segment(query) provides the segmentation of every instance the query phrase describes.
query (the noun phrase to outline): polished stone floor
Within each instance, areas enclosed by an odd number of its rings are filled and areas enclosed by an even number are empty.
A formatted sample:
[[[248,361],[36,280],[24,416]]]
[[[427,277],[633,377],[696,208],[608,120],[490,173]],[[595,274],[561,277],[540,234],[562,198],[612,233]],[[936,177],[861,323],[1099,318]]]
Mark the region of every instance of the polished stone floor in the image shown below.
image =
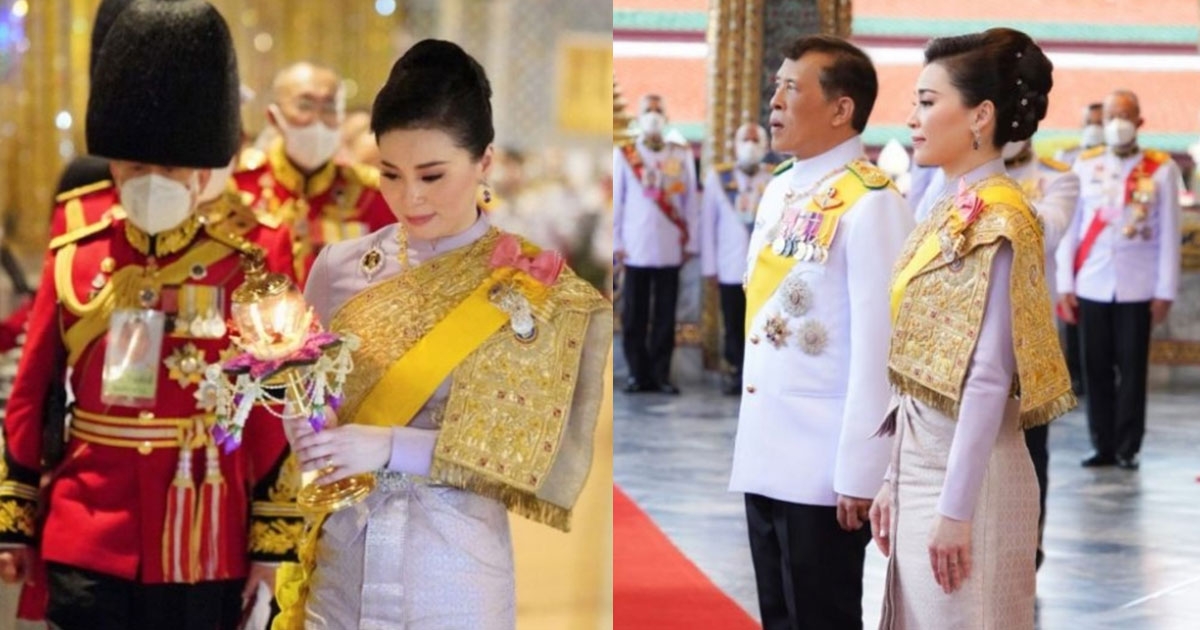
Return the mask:
[[[1082,469],[1077,462],[1089,451],[1085,417],[1079,409],[1053,423],[1050,435],[1051,463],[1045,562],[1038,576],[1038,627],[1044,630],[1200,630],[1200,413],[1200,390],[1162,390],[1151,393],[1147,434],[1140,472],[1131,473],[1114,469]],[[683,396],[616,394],[615,407],[614,479],[715,583],[757,619],[754,584],[740,496],[726,492],[736,421],[737,399],[719,396],[715,383],[685,382]],[[873,629],[878,621],[885,561],[873,545],[869,550],[864,583],[864,627]],[[616,384],[625,382],[619,355]]]

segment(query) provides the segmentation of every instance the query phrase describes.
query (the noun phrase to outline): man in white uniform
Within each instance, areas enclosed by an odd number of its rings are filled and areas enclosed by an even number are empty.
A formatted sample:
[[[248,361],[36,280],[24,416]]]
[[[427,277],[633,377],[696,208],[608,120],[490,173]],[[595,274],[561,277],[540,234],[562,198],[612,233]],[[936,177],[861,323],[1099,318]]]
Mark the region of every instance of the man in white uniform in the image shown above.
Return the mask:
[[[1181,237],[1178,192],[1181,179],[1177,165],[1164,152],[1139,148],[1136,132],[1143,122],[1135,93],[1117,89],[1104,100],[1105,145],[1083,152],[1072,166],[1081,183],[1081,195],[1075,216],[1057,252],[1059,313],[1069,324],[1078,321],[1081,336],[1089,428],[1095,452],[1081,462],[1086,467],[1117,465],[1125,470],[1136,470],[1145,427],[1145,400],[1151,326],[1164,322],[1179,285]]]
[[[718,164],[710,171],[704,187],[701,220],[701,254],[703,275],[718,286],[724,327],[723,355],[730,368],[722,388],[726,395],[735,395],[741,393],[745,321],[745,296],[743,286],[745,279],[748,246],[761,196],[772,175],[772,165],[764,161],[769,144],[765,129],[755,123],[744,123],[737,131],[735,137],[736,162]]]
[[[627,393],[654,392],[678,394],[679,390],[670,382],[670,365],[675,343],[675,327],[680,271],[682,264],[699,253],[699,196],[693,156],[689,147],[664,140],[663,134],[667,121],[664,100],[655,94],[641,98],[639,121],[640,134],[634,142],[623,143],[614,148],[613,188],[614,258],[624,266],[622,341],[630,376],[625,388]]]
[[[892,266],[914,224],[911,211],[885,174],[865,160],[860,138],[879,90],[875,70],[863,51],[836,37],[816,36],[799,39],[786,50],[771,101],[772,149],[795,157],[780,167],[764,194],[749,247],[747,291],[747,334],[743,393],[729,490],[744,493],[763,628],[861,628],[862,569],[870,534],[867,513],[873,496],[881,485],[890,454],[891,437],[877,437],[890,397],[886,369],[890,334],[889,291]]]

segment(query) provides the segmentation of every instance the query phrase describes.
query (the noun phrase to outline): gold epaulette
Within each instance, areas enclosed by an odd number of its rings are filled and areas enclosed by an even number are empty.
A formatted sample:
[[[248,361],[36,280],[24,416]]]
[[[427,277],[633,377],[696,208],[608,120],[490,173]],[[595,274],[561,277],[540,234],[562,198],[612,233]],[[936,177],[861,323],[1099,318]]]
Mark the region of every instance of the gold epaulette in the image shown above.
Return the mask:
[[[724,162],[716,164],[711,167],[719,174],[723,174],[731,171],[736,167],[735,163],[731,162]]]
[[[380,181],[380,172],[377,168],[363,164],[352,164],[342,169],[345,176],[351,181],[362,185],[369,188],[378,189]]]
[[[112,181],[107,179],[89,184],[66,191],[55,196],[55,203],[62,203],[72,199],[77,198],[90,193],[107,188],[112,186]]]
[[[1151,149],[1147,149],[1143,151],[1146,157],[1154,162],[1161,164],[1164,163],[1170,159],[1170,155],[1167,153],[1159,150]]]
[[[205,225],[205,231],[208,236],[246,255],[262,255],[266,252],[262,248],[247,240],[244,235],[260,224],[260,220],[251,209],[242,204],[229,204],[223,217],[211,217]]]
[[[1083,151],[1077,156],[1077,160],[1091,159],[1101,155],[1105,152],[1107,147],[1104,145],[1100,145]]]
[[[772,176],[777,176],[787,171],[793,166],[795,162],[795,158],[789,158],[777,166],[772,172]]]
[[[267,156],[265,152],[254,147],[247,147],[241,151],[238,157],[238,162],[235,168],[235,172],[242,172],[257,169],[267,162]]]
[[[852,173],[869,189],[876,190],[888,187],[892,182],[889,176],[876,166],[863,159],[857,159],[847,164],[847,169]]]
[[[1039,162],[1044,166],[1052,170],[1059,172],[1066,172],[1070,170],[1070,167],[1066,164],[1060,161],[1053,159],[1044,157],[1040,157]]]
[[[77,198],[67,201],[68,227],[66,232],[50,241],[48,248],[52,251],[59,249],[66,245],[79,241],[87,237],[105,230],[110,227],[115,219],[123,217],[123,212],[119,213],[111,211],[105,213],[99,220],[89,224],[80,224],[76,227],[72,223],[70,216],[73,210],[72,206],[79,204]],[[76,211],[82,216],[82,207]]]

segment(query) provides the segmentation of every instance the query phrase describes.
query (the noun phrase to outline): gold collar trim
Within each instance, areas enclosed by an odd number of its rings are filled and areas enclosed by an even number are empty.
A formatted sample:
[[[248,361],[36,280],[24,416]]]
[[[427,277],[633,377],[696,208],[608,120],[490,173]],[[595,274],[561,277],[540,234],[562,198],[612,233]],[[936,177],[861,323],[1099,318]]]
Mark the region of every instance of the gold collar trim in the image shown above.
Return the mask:
[[[193,213],[189,218],[175,228],[152,237],[137,227],[130,221],[125,221],[125,235],[127,240],[134,249],[144,255],[153,255],[157,257],[167,256],[184,250],[195,238],[202,224],[199,214]]]
[[[282,138],[273,142],[267,152],[267,156],[274,179],[293,194],[305,198],[310,198],[323,194],[331,188],[336,178],[338,170],[332,159],[316,172],[309,176],[304,175],[287,157],[284,148],[284,142]]]

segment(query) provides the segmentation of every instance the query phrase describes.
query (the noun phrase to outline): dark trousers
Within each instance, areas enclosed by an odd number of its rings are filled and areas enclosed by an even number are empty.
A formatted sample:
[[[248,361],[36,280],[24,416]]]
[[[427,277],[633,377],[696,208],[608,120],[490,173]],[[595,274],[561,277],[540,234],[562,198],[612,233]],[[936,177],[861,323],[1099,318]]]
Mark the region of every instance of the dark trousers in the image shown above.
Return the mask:
[[[632,379],[648,386],[669,382],[670,364],[675,344],[676,312],[679,284],[680,267],[640,267],[626,266],[624,274],[622,324],[623,346]]]
[[[723,356],[733,369],[733,373],[739,378],[742,372],[744,351],[744,341],[746,301],[744,290],[740,284],[719,284],[719,290],[720,302],[724,326],[723,351]]]
[[[65,565],[47,563],[49,598],[47,617],[53,628],[64,630],[235,630],[240,620],[243,580],[212,581],[195,584],[145,584]]]
[[[745,494],[745,500],[750,543],[756,578],[758,597],[764,630],[842,630],[862,628],[862,581],[865,550],[871,538],[869,524],[854,532],[843,531],[836,521],[836,508],[789,503],[754,494]]]
[[[1077,325],[1068,324],[1063,322],[1063,343],[1066,362],[1073,388],[1078,392],[1084,392],[1084,379],[1082,363],[1082,353],[1079,328]]]
[[[1079,299],[1080,326],[1087,397],[1088,422],[1093,446],[1102,455],[1131,458],[1139,452],[1145,430],[1145,411],[1151,319],[1149,302],[1105,303]]]
[[[1025,440],[1035,471],[1039,487],[1039,503],[1040,507],[1038,523],[1039,529],[1037,553],[1038,566],[1043,555],[1042,546],[1045,521],[1046,502],[1048,483],[1048,434],[1049,424],[1028,429],[1025,433]]]

